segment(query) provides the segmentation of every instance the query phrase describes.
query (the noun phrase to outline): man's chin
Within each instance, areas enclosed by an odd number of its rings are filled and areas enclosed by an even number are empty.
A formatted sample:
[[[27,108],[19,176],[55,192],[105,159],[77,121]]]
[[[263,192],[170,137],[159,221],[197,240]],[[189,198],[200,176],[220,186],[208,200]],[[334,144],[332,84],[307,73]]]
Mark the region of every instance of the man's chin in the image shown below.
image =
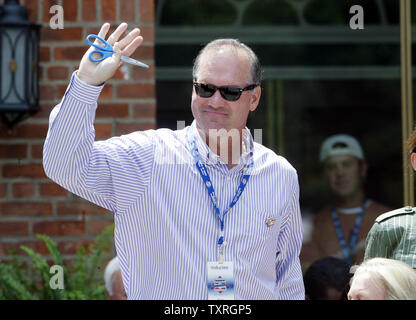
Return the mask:
[[[199,129],[203,131],[207,134],[208,134],[210,130],[215,131],[216,131],[224,129],[228,131],[228,130],[225,124],[223,123],[215,122],[211,121],[209,122],[205,122],[202,126],[198,124],[197,124]]]
[[[351,197],[352,193],[353,194],[351,191],[340,190],[336,190],[334,193],[337,198],[341,200]]]

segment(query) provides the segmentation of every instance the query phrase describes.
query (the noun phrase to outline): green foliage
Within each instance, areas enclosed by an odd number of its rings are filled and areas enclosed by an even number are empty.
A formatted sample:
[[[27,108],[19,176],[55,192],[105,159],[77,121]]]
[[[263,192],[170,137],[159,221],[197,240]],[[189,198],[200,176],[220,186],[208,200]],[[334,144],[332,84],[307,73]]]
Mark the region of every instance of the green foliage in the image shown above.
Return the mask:
[[[105,299],[105,287],[102,275],[104,267],[104,260],[108,255],[112,244],[113,238],[114,224],[104,229],[102,233],[96,237],[93,243],[89,245],[88,250],[83,247],[78,249],[71,266],[64,265],[62,257],[57,245],[52,239],[45,235],[38,234],[36,237],[42,240],[45,244],[49,252],[50,257],[54,265],[62,266],[64,277],[63,289],[52,289],[49,283],[54,274],[50,272],[50,267],[46,258],[33,250],[25,246],[20,247],[27,255],[30,259],[31,267],[27,267],[23,256],[19,255],[12,251],[10,253],[10,262],[6,263],[0,263],[0,300],[10,299],[19,300],[90,300],[96,300]]]

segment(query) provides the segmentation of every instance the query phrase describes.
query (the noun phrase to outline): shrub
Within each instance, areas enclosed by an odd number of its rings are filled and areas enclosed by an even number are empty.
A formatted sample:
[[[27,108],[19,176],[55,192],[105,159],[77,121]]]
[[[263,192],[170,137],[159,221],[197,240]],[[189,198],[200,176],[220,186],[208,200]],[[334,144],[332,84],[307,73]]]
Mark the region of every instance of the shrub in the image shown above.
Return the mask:
[[[36,237],[42,240],[45,244],[49,252],[50,257],[54,265],[62,266],[63,274],[63,289],[52,289],[50,285],[51,278],[55,275],[50,273],[50,267],[46,258],[33,250],[25,246],[19,246],[29,257],[31,262],[31,267],[26,268],[24,257],[13,252],[10,253],[10,262],[6,263],[0,263],[0,299],[49,300],[54,300],[58,299],[67,300],[76,300],[105,299],[105,287],[102,275],[104,267],[104,260],[109,254],[113,241],[113,237],[114,225],[110,225],[103,230],[87,248],[82,247],[78,249],[71,266],[64,265],[63,259],[57,245],[52,239],[45,235],[37,234]]]

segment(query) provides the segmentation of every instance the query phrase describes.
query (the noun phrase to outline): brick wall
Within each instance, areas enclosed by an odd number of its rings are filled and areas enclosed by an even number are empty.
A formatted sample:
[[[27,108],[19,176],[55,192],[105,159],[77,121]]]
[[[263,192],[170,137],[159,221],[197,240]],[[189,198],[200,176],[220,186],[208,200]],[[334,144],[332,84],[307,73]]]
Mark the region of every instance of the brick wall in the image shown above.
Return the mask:
[[[112,136],[155,127],[155,84],[154,61],[154,0],[63,0],[59,1],[39,0],[26,0],[19,3],[28,9],[30,20],[41,24],[40,61],[40,101],[41,109],[38,113],[15,126],[10,133],[2,123],[0,128],[0,261],[7,260],[8,249],[24,244],[44,254],[48,251],[34,235],[38,233],[48,234],[56,241],[67,259],[71,257],[79,246],[86,245],[106,226],[113,222],[113,215],[102,208],[95,206],[63,189],[46,177],[42,165],[42,149],[48,126],[48,118],[52,109],[60,100],[66,88],[72,72],[77,69],[80,59],[87,48],[84,37],[91,33],[97,33],[103,22],[110,22],[113,30],[121,22],[127,22],[130,30],[137,25],[142,31],[144,42],[132,57],[143,61],[151,66],[150,70],[134,67],[126,66],[117,72],[114,79],[108,81],[100,97],[95,126],[97,139],[105,139]],[[62,5],[64,12],[64,29],[51,29],[48,24],[52,16],[49,12],[50,7],[55,4]],[[5,1],[0,0],[0,6]]]

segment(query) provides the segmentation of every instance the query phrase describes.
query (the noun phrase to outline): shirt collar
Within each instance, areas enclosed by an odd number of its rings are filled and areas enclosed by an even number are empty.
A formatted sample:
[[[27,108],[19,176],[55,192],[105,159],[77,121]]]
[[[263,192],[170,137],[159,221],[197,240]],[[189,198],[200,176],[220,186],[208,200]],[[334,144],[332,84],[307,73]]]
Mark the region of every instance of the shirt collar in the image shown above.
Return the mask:
[[[196,126],[196,121],[194,120],[191,125],[191,129],[192,133],[195,138],[195,142],[201,157],[202,161],[208,164],[224,164],[218,155],[212,151],[200,135],[198,130]],[[236,167],[243,165],[248,164],[249,161],[254,149],[254,140],[248,128],[246,127],[241,131],[243,132],[242,147],[242,152],[239,163]]]

